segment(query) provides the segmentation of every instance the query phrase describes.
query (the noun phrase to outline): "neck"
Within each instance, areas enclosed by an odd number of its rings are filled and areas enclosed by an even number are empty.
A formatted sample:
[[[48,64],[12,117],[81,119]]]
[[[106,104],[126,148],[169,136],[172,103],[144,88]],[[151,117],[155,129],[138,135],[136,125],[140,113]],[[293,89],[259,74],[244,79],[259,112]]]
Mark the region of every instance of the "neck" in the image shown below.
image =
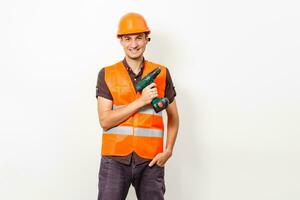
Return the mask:
[[[141,69],[143,60],[143,56],[140,57],[136,59],[132,59],[127,56],[125,57],[126,61],[134,73],[137,73],[135,74],[139,73],[140,69]]]

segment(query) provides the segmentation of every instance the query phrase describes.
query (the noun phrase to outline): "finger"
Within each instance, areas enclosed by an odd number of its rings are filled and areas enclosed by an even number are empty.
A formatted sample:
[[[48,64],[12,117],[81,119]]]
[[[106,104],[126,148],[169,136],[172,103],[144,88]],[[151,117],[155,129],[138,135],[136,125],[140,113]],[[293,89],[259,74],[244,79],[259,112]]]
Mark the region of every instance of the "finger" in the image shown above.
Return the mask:
[[[159,159],[156,163],[159,167],[163,167],[164,166],[164,162],[160,160]]]
[[[151,94],[151,98],[153,99],[159,96],[156,94]]]
[[[157,162],[157,158],[155,158],[157,157],[153,158],[151,162],[149,163],[149,167],[151,167]]]
[[[154,83],[150,84],[153,85],[149,88],[153,89],[156,89],[156,84]]]
[[[149,91],[153,93],[157,93],[157,91],[158,93],[157,88],[151,88]]]
[[[159,162],[155,163],[160,167],[161,167],[165,166],[161,163],[157,163]]]
[[[147,86],[148,88],[152,88],[156,86],[156,84],[154,82],[152,83]]]
[[[157,92],[157,88],[156,87],[152,87],[154,88],[151,88],[151,91]]]
[[[155,163],[159,166],[161,166],[161,165],[160,161],[158,161]]]

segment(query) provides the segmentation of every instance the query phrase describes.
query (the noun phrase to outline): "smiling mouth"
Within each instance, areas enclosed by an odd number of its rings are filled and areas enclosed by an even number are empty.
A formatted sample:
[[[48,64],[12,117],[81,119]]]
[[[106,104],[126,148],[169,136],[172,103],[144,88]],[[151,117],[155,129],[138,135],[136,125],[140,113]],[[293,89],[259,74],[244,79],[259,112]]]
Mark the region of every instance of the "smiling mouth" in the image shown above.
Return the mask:
[[[135,53],[139,52],[140,48],[138,49],[133,49],[129,50],[130,52]]]

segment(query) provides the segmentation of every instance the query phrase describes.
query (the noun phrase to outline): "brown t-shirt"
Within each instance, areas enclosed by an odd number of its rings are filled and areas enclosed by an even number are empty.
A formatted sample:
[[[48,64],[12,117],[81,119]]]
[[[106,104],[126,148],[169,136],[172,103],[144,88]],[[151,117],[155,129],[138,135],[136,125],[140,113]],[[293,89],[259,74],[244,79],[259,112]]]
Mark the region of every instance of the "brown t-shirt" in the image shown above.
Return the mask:
[[[96,92],[96,98],[99,96],[103,97],[110,100],[114,100],[105,81],[105,71],[103,67],[99,72],[97,81]],[[115,160],[121,163],[129,165],[131,163],[131,159],[135,164],[140,164],[150,160],[146,159],[139,156],[134,152],[126,156],[108,156]],[[175,87],[174,86],[168,69],[167,68],[166,80],[165,97],[167,97],[171,103],[173,102],[176,95]],[[133,84],[135,89],[136,84],[141,80],[143,71],[144,69],[144,61],[143,61],[141,70],[140,71],[137,75],[134,73],[126,61],[125,57],[122,62],[124,66],[128,72]]]

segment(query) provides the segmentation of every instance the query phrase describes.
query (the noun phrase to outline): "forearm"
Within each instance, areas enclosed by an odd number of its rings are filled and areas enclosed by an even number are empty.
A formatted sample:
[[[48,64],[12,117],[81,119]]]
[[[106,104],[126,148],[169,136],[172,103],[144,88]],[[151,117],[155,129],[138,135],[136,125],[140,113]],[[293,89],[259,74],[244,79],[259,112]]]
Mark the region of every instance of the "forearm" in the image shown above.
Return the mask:
[[[168,118],[167,131],[167,135],[166,146],[165,151],[167,151],[171,153],[171,155],[175,144],[179,127],[179,119],[178,115],[169,115]]]
[[[103,129],[106,130],[111,128],[121,123],[127,119],[141,108],[144,104],[138,99],[129,104],[124,107],[118,109],[112,110],[108,110],[103,112],[100,119],[100,123]]]
[[[158,96],[157,88],[155,87],[155,83],[151,83],[151,84],[144,88],[139,98],[124,107],[118,109],[112,110],[113,103],[112,100],[109,100],[102,97],[98,97],[98,111],[100,124],[103,129],[106,130],[118,125],[127,119],[145,105],[150,104],[153,99],[154,98]]]

